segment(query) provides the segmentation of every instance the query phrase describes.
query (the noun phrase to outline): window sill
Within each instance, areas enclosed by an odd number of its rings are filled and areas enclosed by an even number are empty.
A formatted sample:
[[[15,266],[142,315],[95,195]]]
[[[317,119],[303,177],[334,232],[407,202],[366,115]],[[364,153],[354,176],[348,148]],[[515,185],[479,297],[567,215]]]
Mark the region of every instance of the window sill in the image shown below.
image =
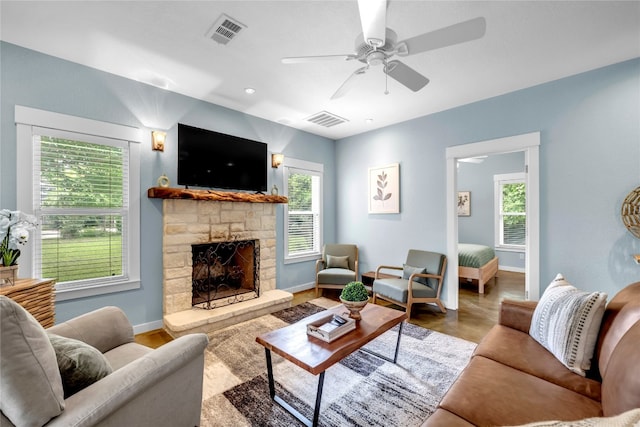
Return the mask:
[[[56,289],[55,294],[56,298],[56,302],[72,300],[80,298],[89,297],[137,289],[141,287],[140,280],[134,280],[130,281],[105,284],[99,284],[90,286],[86,286],[74,288],[60,289]]]
[[[316,262],[315,261],[321,258],[321,254],[319,253],[313,253],[315,254],[303,255],[305,256],[291,257],[285,257],[284,262],[284,264],[291,264],[305,262],[312,261]]]
[[[520,247],[510,246],[501,246],[497,245],[494,249],[497,251],[512,252],[518,252],[522,253],[526,252],[526,248],[524,246]]]

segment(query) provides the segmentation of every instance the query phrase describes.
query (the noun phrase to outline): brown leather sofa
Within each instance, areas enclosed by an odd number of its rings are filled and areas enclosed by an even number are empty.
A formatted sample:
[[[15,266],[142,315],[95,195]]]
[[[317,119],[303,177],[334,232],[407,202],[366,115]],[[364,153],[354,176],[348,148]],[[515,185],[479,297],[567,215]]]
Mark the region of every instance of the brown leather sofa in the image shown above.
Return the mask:
[[[640,281],[621,290],[608,302],[601,326],[591,370],[585,378],[570,371],[549,352],[531,337],[528,332],[536,302],[503,301],[498,325],[494,326],[477,347],[469,363],[445,395],[434,413],[422,426],[510,426],[549,420],[569,421],[595,417],[611,417],[640,407]]]

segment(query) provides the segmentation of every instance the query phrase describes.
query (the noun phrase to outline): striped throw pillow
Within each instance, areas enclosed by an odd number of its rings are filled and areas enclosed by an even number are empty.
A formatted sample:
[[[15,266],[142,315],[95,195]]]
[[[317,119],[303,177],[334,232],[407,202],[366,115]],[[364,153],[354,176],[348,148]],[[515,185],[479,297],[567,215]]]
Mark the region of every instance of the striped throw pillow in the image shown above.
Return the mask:
[[[582,376],[590,369],[595,346],[606,304],[607,294],[600,292],[588,292],[580,291],[569,283],[562,275],[558,274],[545,291],[536,307],[533,315],[529,333],[532,337],[549,351],[570,370]]]

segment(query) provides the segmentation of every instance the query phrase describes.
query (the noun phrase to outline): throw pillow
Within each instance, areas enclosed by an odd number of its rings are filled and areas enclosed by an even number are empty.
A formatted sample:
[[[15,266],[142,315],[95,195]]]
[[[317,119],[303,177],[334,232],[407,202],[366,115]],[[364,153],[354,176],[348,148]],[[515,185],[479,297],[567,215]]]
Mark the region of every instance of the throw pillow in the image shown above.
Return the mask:
[[[347,256],[336,256],[326,255],[327,268],[338,268],[349,269],[349,257]]]
[[[64,410],[64,397],[62,383],[54,351],[50,343],[45,330],[29,312],[9,298],[0,295],[0,411],[16,426],[42,426],[52,418],[59,415]]]
[[[599,330],[606,304],[607,294],[600,292],[585,292],[579,290],[570,284],[562,275],[558,274],[554,280],[545,291],[534,311],[529,333],[532,337],[549,351],[570,370],[580,375],[584,376],[590,368]]]
[[[403,279],[408,280],[412,274],[427,274],[426,268],[416,267],[411,266],[403,263]],[[414,281],[422,284],[428,285],[427,278],[423,277],[418,277],[413,279]]]
[[[81,341],[48,333],[49,339],[55,351],[59,370],[61,375],[65,399],[113,372],[112,368],[102,353],[95,348]]]

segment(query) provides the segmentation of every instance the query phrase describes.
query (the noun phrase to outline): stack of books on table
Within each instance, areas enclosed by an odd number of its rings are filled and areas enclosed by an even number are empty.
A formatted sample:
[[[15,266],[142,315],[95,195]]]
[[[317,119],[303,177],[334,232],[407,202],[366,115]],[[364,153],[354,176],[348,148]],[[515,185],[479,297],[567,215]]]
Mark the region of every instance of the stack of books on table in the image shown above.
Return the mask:
[[[307,334],[327,342],[330,342],[351,331],[356,328],[356,324],[355,320],[348,317],[344,317],[336,314],[330,314],[314,322],[309,323],[307,326]]]

